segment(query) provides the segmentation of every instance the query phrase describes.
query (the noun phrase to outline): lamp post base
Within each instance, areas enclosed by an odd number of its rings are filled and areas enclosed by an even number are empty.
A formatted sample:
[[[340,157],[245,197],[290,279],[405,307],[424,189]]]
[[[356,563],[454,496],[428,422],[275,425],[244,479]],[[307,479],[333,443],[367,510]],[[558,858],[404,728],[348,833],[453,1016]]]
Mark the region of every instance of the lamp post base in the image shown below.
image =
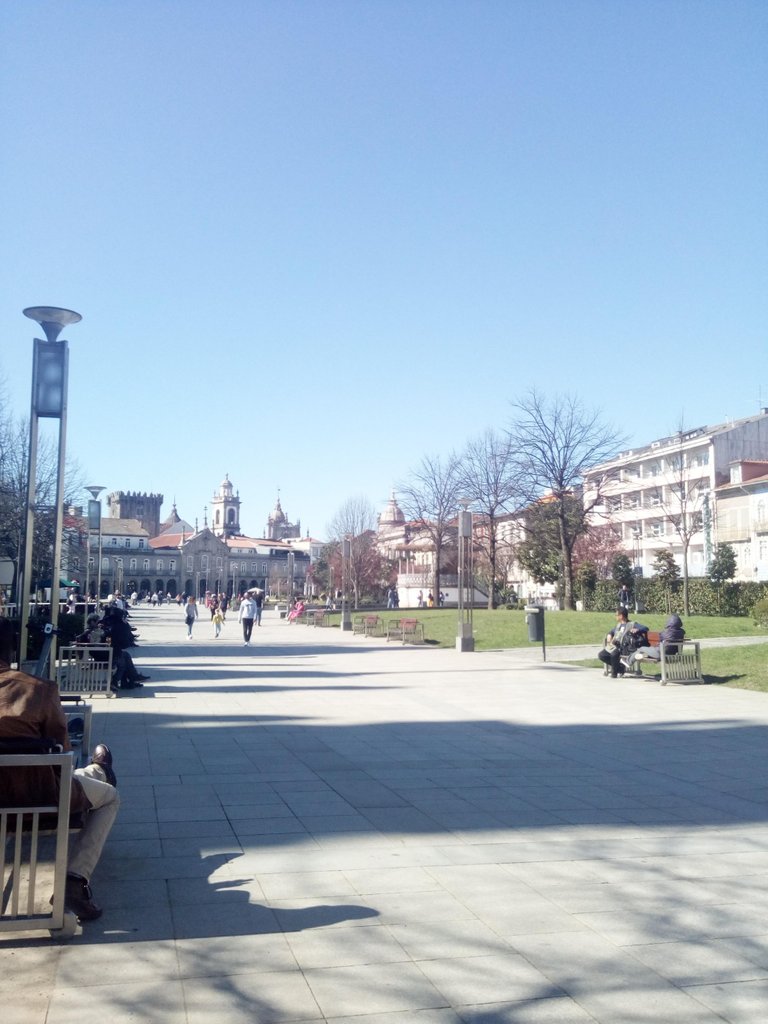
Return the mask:
[[[456,637],[456,650],[460,652],[474,652],[475,648],[474,636],[464,636],[460,635]]]

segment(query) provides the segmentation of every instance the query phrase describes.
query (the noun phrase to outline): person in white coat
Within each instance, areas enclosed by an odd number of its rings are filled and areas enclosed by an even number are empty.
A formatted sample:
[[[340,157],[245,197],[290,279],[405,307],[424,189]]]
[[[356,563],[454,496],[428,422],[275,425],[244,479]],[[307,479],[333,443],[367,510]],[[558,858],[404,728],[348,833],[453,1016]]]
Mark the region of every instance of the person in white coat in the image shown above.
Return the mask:
[[[250,646],[251,636],[253,627],[257,612],[257,607],[252,595],[250,593],[246,593],[241,602],[238,614],[238,620],[242,625],[244,642],[244,646]]]

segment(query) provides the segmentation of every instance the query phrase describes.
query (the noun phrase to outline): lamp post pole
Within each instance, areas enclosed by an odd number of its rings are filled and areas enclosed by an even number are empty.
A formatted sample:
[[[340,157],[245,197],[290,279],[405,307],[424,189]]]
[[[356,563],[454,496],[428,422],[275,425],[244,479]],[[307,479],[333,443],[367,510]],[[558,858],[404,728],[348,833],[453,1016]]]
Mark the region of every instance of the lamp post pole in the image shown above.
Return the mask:
[[[102,550],[102,529],[101,502],[98,497],[105,488],[97,485],[90,485],[85,488],[92,496],[88,504],[88,518],[89,552],[90,554],[90,536],[91,530],[96,530],[98,534],[97,549],[98,566],[97,571],[97,582],[95,608],[98,613],[101,596]],[[88,598],[86,596],[86,608]]]
[[[348,535],[342,539],[342,594],[341,627],[342,631],[350,631],[352,627],[351,617],[349,605],[349,584],[351,549],[351,537]]]
[[[456,649],[461,652],[474,652],[473,619],[473,602],[474,592],[472,556],[473,552],[472,521],[472,514],[466,503],[458,515],[458,619]]]
[[[39,306],[25,308],[22,313],[42,326],[47,340],[34,339],[33,371],[32,378],[25,535],[24,542],[24,567],[18,590],[18,601],[21,618],[19,664],[26,658],[28,634],[27,615],[27,602],[30,585],[34,537],[34,517],[36,502],[36,485],[38,434],[38,422],[40,418],[59,419],[58,455],[55,506],[53,560],[51,582],[51,625],[55,629],[58,623],[63,520],[64,472],[65,468],[68,365],[68,342],[57,340],[64,327],[81,321],[82,316],[74,311],[56,307]],[[50,655],[50,675],[53,679],[56,653],[54,632]]]

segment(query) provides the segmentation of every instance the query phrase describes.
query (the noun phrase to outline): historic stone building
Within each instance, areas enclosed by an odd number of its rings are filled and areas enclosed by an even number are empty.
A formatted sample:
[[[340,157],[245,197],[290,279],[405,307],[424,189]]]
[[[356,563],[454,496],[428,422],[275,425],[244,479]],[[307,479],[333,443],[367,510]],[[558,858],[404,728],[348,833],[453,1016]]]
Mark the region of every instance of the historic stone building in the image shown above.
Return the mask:
[[[266,534],[267,539],[282,540],[294,538],[300,538],[301,534],[300,519],[294,524],[289,522],[281,506],[279,494],[275,506],[267,521]]]
[[[236,495],[227,474],[218,491],[212,498],[212,531],[218,537],[228,538],[240,534],[240,505],[239,490]]]
[[[130,492],[116,491],[108,495],[106,501],[110,517],[118,519],[136,519],[151,537],[156,536],[161,530],[160,511],[164,499],[162,494],[148,494],[144,492]]]

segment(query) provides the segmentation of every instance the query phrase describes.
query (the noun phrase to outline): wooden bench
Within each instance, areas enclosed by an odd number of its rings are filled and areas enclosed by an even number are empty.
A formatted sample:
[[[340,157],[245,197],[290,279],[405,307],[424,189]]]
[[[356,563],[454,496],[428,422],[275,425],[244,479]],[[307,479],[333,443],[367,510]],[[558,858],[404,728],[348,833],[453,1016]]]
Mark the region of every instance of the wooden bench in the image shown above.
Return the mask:
[[[690,684],[704,684],[701,668],[700,645],[698,641],[688,640],[665,642],[661,641],[659,632],[649,631],[648,638],[650,646],[659,648],[660,659],[645,657],[645,648],[639,649],[644,658],[633,662],[635,675],[643,676],[642,664],[661,665],[661,685],[665,686],[669,683]]]
[[[382,620],[379,615],[373,614],[356,615],[353,620],[353,633],[365,636],[376,637],[380,637],[384,636],[384,625]]]
[[[308,626],[323,626],[327,624],[326,620],[327,612],[323,609],[316,608],[318,609],[307,609],[302,615],[302,622]]]
[[[21,807],[0,806],[0,934],[7,932],[47,930],[53,938],[69,938],[76,933],[77,917],[64,909],[64,901],[70,828],[80,823],[70,819],[70,800],[74,756],[70,753],[0,754],[0,775],[22,768],[53,767],[59,771],[58,804]],[[53,867],[53,899],[49,904],[50,872],[41,870],[41,838],[51,835],[56,840]],[[37,893],[44,885],[46,891]]]
[[[112,661],[113,651],[111,646],[97,644],[91,645],[62,646],[57,663],[56,678],[60,694],[93,694],[102,693],[109,697],[115,692],[111,689],[113,666]]]
[[[387,624],[386,637],[387,641],[394,639],[399,639],[404,645],[406,642],[417,643],[424,643],[424,634],[423,625],[419,620],[411,618],[403,618],[389,621]]]

